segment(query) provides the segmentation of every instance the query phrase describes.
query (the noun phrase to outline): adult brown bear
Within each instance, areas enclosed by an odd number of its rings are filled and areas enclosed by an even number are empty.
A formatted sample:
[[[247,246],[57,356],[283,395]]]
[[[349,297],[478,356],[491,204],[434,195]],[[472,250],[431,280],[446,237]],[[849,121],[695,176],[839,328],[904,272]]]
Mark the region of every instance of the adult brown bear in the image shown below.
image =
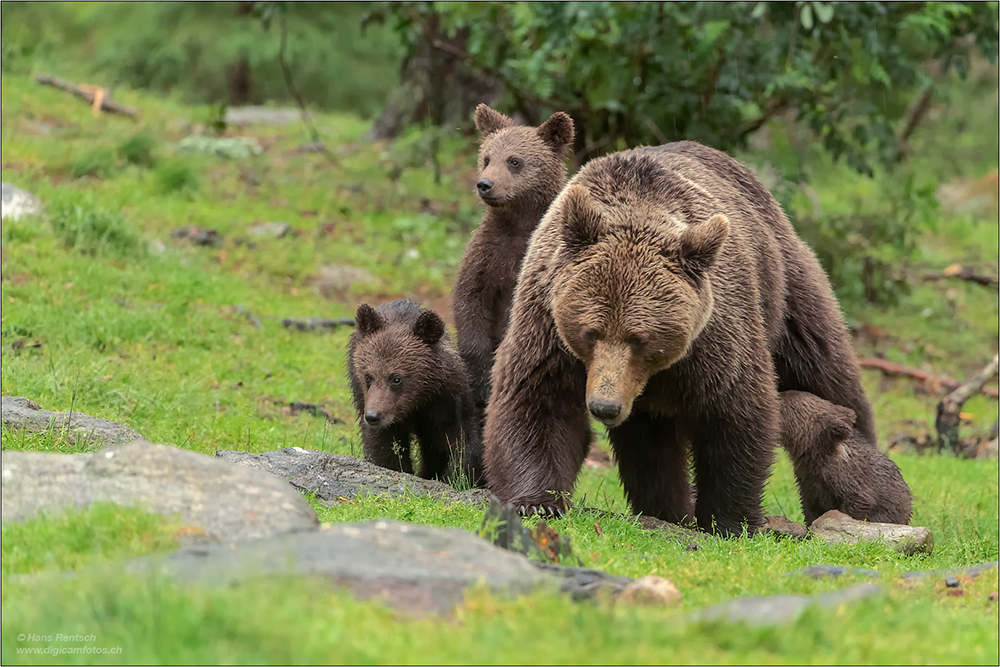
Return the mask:
[[[634,511],[674,522],[694,517],[701,528],[725,534],[739,534],[745,521],[752,531],[763,524],[761,495],[779,436],[779,390],[802,390],[854,411],[860,440],[875,448],[873,420],[842,314],[816,256],[797,236],[775,200],[751,172],[727,155],[691,141],[623,151],[588,163],[555,200],[532,237],[519,277],[508,332],[497,352],[485,430],[484,459],[487,484],[501,499],[534,511],[562,512],[589,445],[588,412],[607,425],[624,489]],[[692,507],[689,478],[689,449],[698,491],[696,507]]]

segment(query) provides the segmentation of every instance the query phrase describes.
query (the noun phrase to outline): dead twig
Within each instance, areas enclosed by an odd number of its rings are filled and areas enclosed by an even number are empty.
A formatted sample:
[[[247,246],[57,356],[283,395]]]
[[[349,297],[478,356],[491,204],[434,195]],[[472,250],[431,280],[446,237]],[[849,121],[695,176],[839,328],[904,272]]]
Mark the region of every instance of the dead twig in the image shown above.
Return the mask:
[[[998,366],[998,355],[994,355],[991,361],[976,375],[970,380],[956,388],[938,403],[935,424],[938,435],[938,451],[946,447],[957,454],[959,439],[958,435],[961,418],[961,409],[966,400],[981,391],[985,382],[997,374]]]
[[[292,328],[301,331],[333,330],[341,326],[348,326],[353,327],[355,323],[352,318],[343,318],[329,319],[312,317],[305,320],[290,318],[284,318],[282,323],[285,328]]]
[[[47,75],[37,75],[34,80],[40,84],[66,91],[92,104],[95,110],[98,109],[127,116],[136,117],[139,113],[137,109],[116,103],[108,99],[106,89],[94,86],[82,87],[56,77]]]
[[[997,286],[1000,282],[998,279],[991,276],[976,274],[973,268],[969,267],[964,267],[959,264],[953,264],[945,269],[941,274],[928,274],[923,276],[923,281],[932,281],[950,278],[954,278],[975,283],[986,287]]]
[[[294,401],[289,403],[287,408],[290,415],[296,415],[300,412],[307,412],[315,416],[322,416],[330,423],[336,425],[344,425],[344,421],[334,416],[321,405],[302,402]]]
[[[238,312],[245,315],[249,319],[251,323],[254,327],[260,329],[264,327],[259,320],[249,311],[243,307],[239,305],[233,305],[232,307],[234,311]]]
[[[953,390],[961,386],[959,382],[947,376],[937,376],[917,368],[907,367],[900,364],[877,358],[862,358],[857,360],[861,368],[878,370],[888,375],[899,375],[913,378],[931,385],[937,385],[946,390]],[[1000,397],[1000,392],[997,387],[982,386],[977,390],[985,395],[996,398]]]

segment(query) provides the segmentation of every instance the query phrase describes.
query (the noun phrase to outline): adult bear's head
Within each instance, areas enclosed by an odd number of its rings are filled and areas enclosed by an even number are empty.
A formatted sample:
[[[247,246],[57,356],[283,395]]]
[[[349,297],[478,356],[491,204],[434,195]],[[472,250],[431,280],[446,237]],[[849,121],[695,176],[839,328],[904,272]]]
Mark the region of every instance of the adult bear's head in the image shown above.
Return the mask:
[[[729,233],[729,220],[720,213],[699,221],[683,222],[657,206],[655,199],[613,197],[599,203],[582,185],[572,185],[554,203],[550,213],[560,217],[564,258],[555,271],[552,295],[553,314],[560,337],[572,354],[584,362],[588,373],[586,401],[591,415],[611,427],[624,423],[650,377],[683,358],[712,315],[713,299],[709,273]],[[623,191],[635,186],[627,181],[621,184]]]

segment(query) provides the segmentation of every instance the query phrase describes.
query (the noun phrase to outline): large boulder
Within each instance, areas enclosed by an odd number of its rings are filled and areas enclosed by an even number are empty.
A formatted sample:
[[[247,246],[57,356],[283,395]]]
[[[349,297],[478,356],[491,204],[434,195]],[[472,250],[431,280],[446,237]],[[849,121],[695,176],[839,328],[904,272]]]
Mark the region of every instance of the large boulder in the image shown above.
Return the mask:
[[[69,444],[77,444],[81,441],[98,448],[102,446],[124,444],[143,437],[137,431],[121,424],[74,411],[67,413],[44,410],[36,403],[24,397],[2,396],[0,400],[0,409],[3,425],[12,431],[26,430],[31,433],[48,431],[65,432]]]
[[[389,470],[352,456],[293,447],[259,453],[219,450],[216,455],[222,460],[268,472],[290,482],[295,488],[312,493],[324,501],[335,502],[360,496],[431,496],[455,502],[488,503],[493,495],[482,489],[460,492],[445,483],[434,480],[422,479],[411,474]]]
[[[3,220],[14,221],[27,217],[41,215],[44,209],[41,200],[34,195],[9,183],[3,182],[0,186],[0,195],[2,195],[2,206],[0,206],[0,216]]]
[[[63,454],[8,450],[2,453],[2,522],[26,520],[40,514],[85,507],[96,501],[105,501],[126,506],[140,506],[152,512],[167,515],[179,515],[185,524],[199,527],[222,541],[251,539],[290,531],[315,529],[318,525],[316,514],[306,500],[290,486],[270,475],[190,451],[140,440],[128,444],[111,447],[89,454]]]

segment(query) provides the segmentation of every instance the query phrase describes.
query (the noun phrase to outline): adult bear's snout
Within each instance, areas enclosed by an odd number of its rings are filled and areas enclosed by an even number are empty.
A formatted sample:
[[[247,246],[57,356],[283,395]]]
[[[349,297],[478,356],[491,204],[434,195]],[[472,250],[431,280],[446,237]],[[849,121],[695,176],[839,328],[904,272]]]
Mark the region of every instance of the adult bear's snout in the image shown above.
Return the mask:
[[[588,403],[588,408],[591,414],[597,419],[603,422],[612,422],[620,415],[622,406],[618,403],[598,399],[594,399]]]

